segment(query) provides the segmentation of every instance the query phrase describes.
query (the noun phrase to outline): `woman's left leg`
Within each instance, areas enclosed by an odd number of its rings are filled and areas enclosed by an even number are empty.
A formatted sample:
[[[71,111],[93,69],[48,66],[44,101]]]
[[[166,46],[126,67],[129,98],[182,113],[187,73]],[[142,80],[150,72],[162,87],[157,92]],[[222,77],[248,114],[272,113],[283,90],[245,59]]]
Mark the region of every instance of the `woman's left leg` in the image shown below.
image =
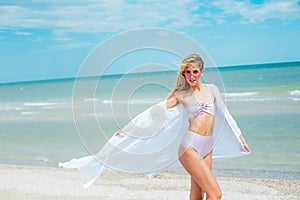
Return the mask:
[[[196,199],[203,200],[204,196],[204,193],[202,189],[192,178],[191,176],[191,181],[190,198],[192,199]],[[204,158],[205,162],[206,162],[210,169],[212,169],[212,152],[211,152],[206,156]]]

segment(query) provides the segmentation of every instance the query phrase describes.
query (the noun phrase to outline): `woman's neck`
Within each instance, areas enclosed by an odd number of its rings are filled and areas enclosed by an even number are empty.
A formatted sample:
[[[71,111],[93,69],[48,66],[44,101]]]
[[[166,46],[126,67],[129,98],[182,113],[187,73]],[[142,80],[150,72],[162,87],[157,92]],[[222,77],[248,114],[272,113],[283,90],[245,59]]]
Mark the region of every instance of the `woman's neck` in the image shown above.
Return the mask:
[[[199,82],[197,85],[189,87],[194,91],[199,90],[200,92],[201,86],[202,85],[200,81]]]

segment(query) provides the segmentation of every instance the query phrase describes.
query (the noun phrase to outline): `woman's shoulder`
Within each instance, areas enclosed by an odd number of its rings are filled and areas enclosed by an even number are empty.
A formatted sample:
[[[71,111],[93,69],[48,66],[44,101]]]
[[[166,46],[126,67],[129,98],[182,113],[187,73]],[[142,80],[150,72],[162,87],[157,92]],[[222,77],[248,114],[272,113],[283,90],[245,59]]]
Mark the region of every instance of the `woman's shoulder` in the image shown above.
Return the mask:
[[[177,91],[173,94],[177,97],[175,98],[179,98],[183,96],[184,95],[184,91],[180,90],[182,91]]]
[[[214,84],[203,84],[205,85],[210,88],[216,89],[214,88],[218,89],[218,87]]]
[[[219,92],[219,91],[218,87],[214,84],[205,84],[209,89],[210,91],[214,93]]]
[[[188,95],[186,90],[180,90],[182,91],[177,91],[175,94],[176,97],[180,103],[181,103],[183,99],[185,99]]]

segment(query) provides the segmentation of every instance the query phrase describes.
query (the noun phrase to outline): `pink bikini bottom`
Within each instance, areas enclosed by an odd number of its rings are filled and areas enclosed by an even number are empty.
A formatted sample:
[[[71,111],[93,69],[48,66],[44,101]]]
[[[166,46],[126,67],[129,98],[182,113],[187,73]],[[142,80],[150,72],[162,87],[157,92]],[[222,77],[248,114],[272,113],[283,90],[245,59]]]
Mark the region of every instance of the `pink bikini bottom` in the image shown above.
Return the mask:
[[[181,144],[184,145],[191,147],[197,151],[203,158],[209,153],[212,151],[214,144],[213,136],[203,136],[192,131],[188,130],[182,140]]]

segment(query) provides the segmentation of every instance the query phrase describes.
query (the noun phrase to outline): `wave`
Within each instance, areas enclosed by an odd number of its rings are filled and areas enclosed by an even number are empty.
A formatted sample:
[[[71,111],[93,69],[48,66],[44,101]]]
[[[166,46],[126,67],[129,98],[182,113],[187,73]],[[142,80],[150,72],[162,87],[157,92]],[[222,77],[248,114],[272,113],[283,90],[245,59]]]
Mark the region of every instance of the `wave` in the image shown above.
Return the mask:
[[[29,115],[40,114],[37,112],[23,112],[20,114],[25,115]]]
[[[226,94],[224,101],[227,102],[261,102],[276,101],[289,100],[296,101],[300,101],[300,98],[295,98],[288,96],[284,95],[272,96],[256,96],[254,95],[258,93],[253,94],[254,92],[250,94],[250,92],[248,93],[239,93],[235,95],[231,95],[227,96]],[[101,103],[106,104],[154,104],[164,100],[163,98],[155,98],[151,99],[135,99],[130,101],[114,100],[102,100]]]
[[[238,102],[236,101],[241,102],[260,102],[271,101],[282,100],[282,98],[272,97],[265,97],[263,98],[226,98],[226,102]]]
[[[287,100],[292,101],[298,101],[300,100],[299,95],[300,97],[300,90],[294,90],[289,92],[289,95],[285,94],[271,95],[259,95],[259,93],[257,92],[251,92],[231,93],[223,93],[227,102],[258,102],[277,101]]]
[[[26,102],[25,101],[24,106],[33,107],[37,106],[37,107],[52,106],[62,105],[65,103],[52,102],[54,103],[46,102]]]
[[[10,106],[6,105],[0,105],[0,111],[6,111],[17,110],[17,109],[21,110],[21,108],[17,107]]]
[[[157,103],[164,100],[163,98],[151,98],[147,99],[135,99],[127,101],[111,100],[102,100],[102,103],[105,104],[113,104],[111,103],[116,104],[152,104]]]
[[[290,95],[295,96],[300,96],[300,90],[293,90],[289,92]]]
[[[296,101],[300,101],[300,98],[288,98],[291,100]]]
[[[72,110],[72,100],[63,98],[61,99],[58,98],[56,99],[41,100],[20,102],[21,101],[13,102],[0,102],[0,111],[7,113],[9,112],[14,113],[17,115],[33,115],[40,114],[44,112],[51,112],[57,110],[63,111],[68,110]],[[235,92],[222,93],[225,102],[268,102],[281,101],[300,102],[300,90],[291,90],[284,93],[286,94],[267,94],[261,93],[257,91]],[[113,104],[126,105],[152,105],[162,101],[166,98],[162,97],[150,98],[122,99],[117,99],[105,98],[107,99],[99,98],[85,98],[83,99],[85,103],[93,102],[100,106],[103,104],[104,106]]]
[[[43,102],[26,102],[23,104],[25,108],[39,107],[44,109],[48,109],[65,108],[70,108],[72,107],[72,103],[68,101],[47,101]]]
[[[240,93],[225,93],[223,94],[227,97],[238,97],[249,96],[253,96],[258,94],[258,92],[242,92]]]
[[[86,98],[82,101],[87,102],[95,102],[101,100],[97,98]]]
[[[290,91],[290,95],[260,95],[259,92],[253,91],[255,92],[242,92],[222,93],[223,94],[221,95],[225,97],[226,101],[239,101],[244,102],[242,101],[248,102],[252,101],[255,102],[255,101],[259,102],[266,101],[287,100],[299,101],[299,98],[297,98],[300,94],[300,90],[292,90],[294,91]],[[164,98],[156,98],[142,99],[122,100],[118,100],[106,99],[102,100],[97,98],[86,98],[88,99],[84,99],[84,101],[89,102],[91,101],[96,102],[100,102],[103,104],[152,104],[157,103],[164,100]]]
[[[0,102],[0,111],[26,111],[34,109],[56,109],[65,108],[70,109],[72,108],[72,104],[71,101],[60,100],[57,101],[49,101],[31,102]]]
[[[52,162],[53,160],[50,159],[50,158],[38,156],[39,157],[35,157],[34,160],[43,162],[48,163]]]

